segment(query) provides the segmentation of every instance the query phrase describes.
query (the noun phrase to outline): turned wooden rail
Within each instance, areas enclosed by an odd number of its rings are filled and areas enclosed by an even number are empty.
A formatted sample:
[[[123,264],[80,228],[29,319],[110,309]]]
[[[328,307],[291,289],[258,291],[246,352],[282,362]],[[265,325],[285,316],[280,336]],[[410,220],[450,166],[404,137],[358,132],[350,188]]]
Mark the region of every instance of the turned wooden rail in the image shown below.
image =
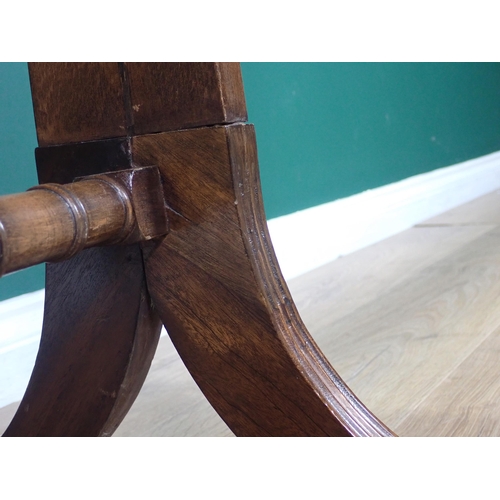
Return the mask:
[[[85,248],[108,244],[127,244],[150,240],[168,233],[168,225],[159,172],[154,166],[103,175],[89,176],[71,184],[44,184],[34,187],[25,193],[0,197],[0,276],[21,269],[44,262],[69,259]]]
[[[239,64],[230,63],[38,63],[29,65],[39,147],[36,152],[40,189],[0,200],[2,263],[4,273],[43,260],[66,260],[47,264],[45,313],[40,347],[29,386],[5,436],[104,436],[113,434],[139,392],[155,352],[162,322],[197,385],[234,433],[241,436],[387,436],[394,435],[354,395],[324,357],[300,319],[276,260],[267,228],[261,195],[255,133],[247,118]]]

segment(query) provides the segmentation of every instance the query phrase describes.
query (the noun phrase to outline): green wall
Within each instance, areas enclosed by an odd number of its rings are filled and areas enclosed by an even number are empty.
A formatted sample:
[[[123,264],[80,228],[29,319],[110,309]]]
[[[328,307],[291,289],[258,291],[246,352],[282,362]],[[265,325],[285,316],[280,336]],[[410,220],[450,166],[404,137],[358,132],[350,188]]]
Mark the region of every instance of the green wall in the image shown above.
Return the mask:
[[[38,183],[34,158],[34,150],[37,144],[27,66],[26,63],[0,63],[0,195],[10,194],[23,191]],[[0,279],[0,301],[12,297],[25,293],[37,290],[44,287],[44,264],[6,276]]]
[[[335,63],[243,63],[242,68],[250,122],[256,126],[263,191],[267,217],[271,218],[350,195],[425,172],[500,150],[500,64],[464,63]]]
[[[256,125],[262,181],[267,217],[272,218],[406,178],[421,173],[500,150],[500,64],[466,63],[454,64],[428,63],[242,63],[242,69],[250,121]],[[23,63],[1,63],[0,68],[0,195],[24,190],[37,183],[33,156],[36,139],[31,103],[27,66]],[[43,287],[43,265],[0,279],[0,300]]]

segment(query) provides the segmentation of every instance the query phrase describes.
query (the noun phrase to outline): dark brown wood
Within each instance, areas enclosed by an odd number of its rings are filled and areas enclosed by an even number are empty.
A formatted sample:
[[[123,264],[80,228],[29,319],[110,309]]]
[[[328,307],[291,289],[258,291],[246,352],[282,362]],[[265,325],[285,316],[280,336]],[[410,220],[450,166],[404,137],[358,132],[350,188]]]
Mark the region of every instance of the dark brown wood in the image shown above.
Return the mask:
[[[138,392],[152,358],[159,334],[158,311],[177,349],[201,390],[237,436],[389,436],[394,434],[363,406],[325,359],[301,321],[279,269],[267,230],[260,190],[254,127],[240,123],[247,119],[240,70],[234,63],[119,63],[115,65],[34,65],[30,67],[38,133],[42,145],[99,140],[100,141],[43,148],[36,153],[42,182],[71,182],[75,177],[139,166],[158,165],[171,226],[169,235],[146,245],[87,249],[68,262],[48,265],[46,303],[42,342],[28,390],[6,435],[110,435],[120,422]],[[92,172],[82,158],[96,158]]]
[[[167,233],[168,227],[159,172],[156,167],[143,167],[124,171],[85,177],[72,184],[42,184],[25,193],[0,197],[0,276],[27,267],[44,262],[68,259],[83,249],[105,244],[127,244],[154,239]]]
[[[29,69],[39,147],[44,146],[86,141],[123,136],[127,136],[127,118],[124,105],[125,93],[119,63],[31,63]]]
[[[3,253],[0,263],[0,275],[19,270],[42,262],[60,260],[71,257],[77,252],[88,246],[111,239],[118,239],[125,229],[131,230],[131,223],[127,229],[125,225],[132,212],[130,200],[122,199],[110,185],[96,180],[72,185],[46,184],[26,193],[0,197],[0,223],[3,227],[2,243]]]
[[[133,131],[134,135],[139,135],[209,125],[246,121],[247,115],[240,68],[238,63],[124,63],[129,78]]]
[[[26,393],[12,422],[5,432],[5,436],[92,436],[112,434],[132,404],[142,385],[152,360],[160,334],[161,324],[150,300],[144,275],[142,250],[139,244],[122,246],[101,247],[84,250],[69,261],[47,264],[45,310],[41,342],[34,369]],[[111,140],[38,149],[37,154],[39,177],[45,182],[69,182],[79,177],[132,167],[127,141]]]
[[[235,434],[241,436],[331,436],[364,435],[379,436],[392,434],[352,394],[318,349],[300,319],[279,269],[267,230],[260,189],[254,131],[252,126],[242,124],[136,137],[132,141],[133,162],[158,165],[165,182],[167,203],[171,211],[171,232],[146,259],[146,273],[150,292],[161,317],[180,355],[202,391]]]
[[[64,184],[73,182],[76,176],[94,175],[123,170],[131,168],[131,161],[130,142],[129,138],[117,138],[113,139],[79,143],[48,147],[40,147],[35,150],[38,180],[41,184],[50,182]]]
[[[88,177],[86,179],[97,178],[105,182],[111,182],[124,188],[133,212],[133,224],[127,236],[116,243],[129,244],[137,242],[147,242],[168,234],[168,224],[162,179],[156,166],[143,167],[133,168],[128,170]]]
[[[112,433],[132,403],[143,381],[155,350],[160,331],[160,323],[151,309],[143,273],[142,254],[138,245],[121,247],[117,246],[85,250],[69,261],[47,265],[45,310],[42,337],[35,365],[26,393],[12,422],[6,431],[4,436],[94,436]]]
[[[246,120],[246,108],[240,69],[238,63],[30,63],[30,75],[39,146],[46,146],[141,134]]]

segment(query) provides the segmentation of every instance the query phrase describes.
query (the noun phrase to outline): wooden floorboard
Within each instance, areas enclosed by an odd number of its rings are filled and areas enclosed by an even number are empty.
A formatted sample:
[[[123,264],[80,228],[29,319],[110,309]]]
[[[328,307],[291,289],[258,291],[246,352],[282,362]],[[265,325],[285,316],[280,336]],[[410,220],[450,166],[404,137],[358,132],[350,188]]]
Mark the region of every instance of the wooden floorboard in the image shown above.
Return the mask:
[[[500,331],[497,330],[490,335],[446,377],[437,386],[413,411],[409,412],[406,418],[398,426],[400,433],[406,436],[500,436],[500,371],[498,366],[500,357]]]
[[[8,426],[12,419],[19,405],[19,401],[0,408],[0,434],[2,434]]]
[[[497,335],[500,319],[500,232],[497,225],[500,221],[500,195],[495,193],[473,202],[377,244],[338,260],[290,283],[290,287],[307,326],[340,375],[371,410],[400,435],[428,435],[428,421],[419,430],[419,418],[411,417],[426,398],[454,373],[489,337]],[[477,435],[478,429],[469,425],[453,431],[453,435]],[[500,414],[500,405],[490,401],[483,411]],[[446,435],[446,429],[442,433],[435,428],[434,435]],[[496,369],[496,376],[500,381],[500,369]],[[461,386],[455,377],[457,392]]]
[[[305,323],[335,368],[364,403],[395,432],[404,436],[500,436],[500,247],[500,190],[438,216],[386,240],[339,259],[291,281],[289,285]],[[114,436],[232,436],[231,432],[204,398],[177,355],[168,337],[163,337],[142,391]],[[0,431],[6,427],[17,407],[16,403],[0,409]]]
[[[184,436],[188,437],[233,436],[233,434],[205,398],[185,367],[167,335],[161,338],[152,366],[144,385],[139,395],[131,409],[114,435],[118,437],[133,436]]]

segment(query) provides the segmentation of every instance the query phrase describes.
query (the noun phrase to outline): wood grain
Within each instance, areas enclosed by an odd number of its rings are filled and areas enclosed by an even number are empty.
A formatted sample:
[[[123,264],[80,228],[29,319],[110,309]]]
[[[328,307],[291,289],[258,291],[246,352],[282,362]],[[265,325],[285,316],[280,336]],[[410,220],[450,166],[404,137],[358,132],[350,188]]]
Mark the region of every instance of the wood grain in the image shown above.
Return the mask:
[[[119,63],[118,65],[34,65],[31,74],[39,139],[44,146],[71,142],[79,152],[84,141],[127,135],[122,156],[130,166],[158,164],[172,221],[172,233],[142,250],[136,246],[87,250],[68,263],[48,266],[46,311],[41,347],[27,393],[5,435],[109,435],[122,419],[144,379],[158,336],[158,322],[146,291],[146,284],[176,347],[201,390],[235,434],[243,436],[388,436],[393,435],[352,393],[319,350],[302,323],[279,270],[267,230],[260,191],[254,128],[240,124],[219,126],[247,119],[239,66],[225,63]],[[53,158],[49,177],[82,175],[79,168],[101,168],[68,164],[68,145],[39,154],[42,172],[48,156]],[[86,141],[84,148],[91,150],[94,144]],[[145,270],[138,264],[143,257]],[[66,330],[74,324],[71,336]],[[108,161],[107,170],[115,169]]]
[[[303,319],[318,343],[330,358],[340,360],[334,364],[341,375],[347,378],[359,368],[365,366],[367,370],[384,370],[384,362],[395,358],[381,356],[371,363],[375,356],[374,345],[357,334],[351,336],[352,347],[347,350],[358,357],[357,363],[352,356],[344,365],[341,354],[335,347],[335,338],[340,332],[328,326],[348,315],[353,321],[353,331],[361,313],[370,305],[373,311],[378,300],[385,304],[384,293],[392,287],[412,287],[412,279],[427,275],[427,294],[432,295],[435,285],[447,277],[439,272],[456,266],[458,272],[466,266],[469,258],[486,270],[490,265],[498,266],[484,251],[484,237],[500,224],[500,192],[496,192],[440,216],[439,225],[427,222],[384,241],[337,260],[318,270],[292,280],[289,285]],[[447,291],[444,285],[442,300],[433,300],[434,309],[421,310],[421,318],[428,318],[427,333],[410,346],[405,336],[397,349],[411,349],[413,360],[422,370],[415,372],[412,389],[407,378],[398,379],[399,383],[414,396],[414,404],[401,420],[406,403],[395,396],[380,400],[377,390],[385,390],[385,378],[365,377],[360,385],[355,380],[350,382],[371,406],[372,411],[385,410],[389,422],[401,436],[500,436],[499,422],[500,406],[500,372],[497,361],[500,328],[496,327],[472,348],[461,354],[462,348],[471,345],[461,339],[466,335],[475,338],[484,326],[484,314],[490,307],[495,310],[495,290],[475,283],[476,273],[467,273],[461,286],[465,290],[476,290],[477,296],[472,307],[467,307],[466,315],[460,317],[455,326],[466,326],[467,330],[458,331],[455,344],[450,342],[451,335],[440,335],[441,326],[453,320],[456,309],[444,307]],[[144,386],[131,409],[116,432],[115,436],[231,436],[231,431],[210,406],[182,363],[168,337],[162,337]],[[448,355],[443,359],[446,364],[439,370],[441,348],[429,348],[425,343],[443,342],[452,348],[457,361],[450,367]],[[0,431],[6,427],[19,404],[0,409]],[[383,336],[385,320],[384,306],[380,304],[379,313],[371,316]],[[419,384],[428,382],[426,371],[433,369],[435,386],[427,393],[421,391]],[[404,322],[407,303],[399,300],[400,320]],[[396,339],[392,336],[387,339],[387,345]],[[391,376],[398,377],[397,370]]]
[[[159,323],[148,296],[141,259],[143,253],[137,245],[128,247],[86,250],[69,262],[48,265],[45,319],[41,344],[34,371],[24,399],[5,435],[107,435],[112,433],[132,403],[146,374],[159,334]],[[129,140],[120,138],[140,133],[235,121],[247,119],[239,65],[220,63],[176,64],[64,63],[60,64],[30,64],[30,75],[39,143],[37,154],[39,177],[42,182],[71,182],[75,177],[132,167]]]
[[[39,146],[45,146],[143,134],[209,125],[246,121],[247,117],[241,74],[238,63],[31,63],[29,67]]]
[[[125,63],[125,69],[130,87],[131,119],[133,134],[138,135],[203,126],[246,121],[247,115],[241,73],[238,63],[180,63]]]
[[[385,412],[387,422],[402,436],[500,436],[499,422],[500,406],[500,371],[497,360],[500,331],[492,316],[485,322],[485,314],[496,315],[498,294],[494,288],[481,286],[484,281],[476,281],[476,272],[467,273],[456,290],[477,294],[472,305],[455,322],[454,315],[462,308],[444,307],[450,297],[446,286],[419,314],[420,320],[414,323],[415,336],[420,336],[418,342],[412,342],[404,333],[399,340],[390,329],[385,346],[398,342],[394,356],[382,355],[376,358],[380,351],[356,327],[369,305],[373,312],[370,318],[381,337],[386,333],[385,293],[394,288],[411,290],[415,279],[426,276],[426,290],[416,290],[416,294],[433,295],[436,284],[450,278],[450,268],[455,267],[459,275],[468,265],[469,259],[482,269],[480,275],[490,274],[493,280],[498,264],[490,254],[496,245],[492,242],[485,253],[485,238],[493,239],[492,230],[500,237],[497,228],[500,224],[500,192],[495,192],[439,216],[439,223],[430,220],[398,235],[337,260],[322,268],[292,280],[289,285],[303,319],[318,343],[337,368],[374,412]],[[229,431],[203,403],[201,393],[193,388],[183,366],[175,364],[175,357],[167,339],[161,339],[157,364],[153,363],[152,369],[144,387],[129,415],[117,431],[117,435],[193,436],[198,435],[225,436]],[[403,373],[394,368],[401,350],[410,350],[415,371],[412,379],[404,376],[405,364],[398,364]],[[401,325],[410,321],[414,313],[407,302],[392,293],[395,308],[399,307]],[[353,345],[346,350],[350,357],[344,361],[342,354],[336,347],[336,337],[342,334]],[[402,391],[391,396],[386,386],[395,382],[389,378],[394,376]],[[176,401],[176,406],[164,412],[157,398]],[[338,331],[334,326],[345,316],[349,317],[353,324],[344,323],[345,331]],[[451,365],[449,354],[440,358],[443,349],[435,346],[443,342],[455,358]],[[356,372],[363,369],[370,371],[373,377],[356,377]],[[408,407],[406,395],[401,401],[400,395],[406,393],[413,399]],[[171,376],[175,381],[174,387],[167,387]],[[484,336],[484,326],[493,329]],[[427,370],[433,370],[430,384]],[[444,334],[442,327],[447,326],[449,334]],[[387,397],[379,397],[379,390]],[[423,324],[426,332],[419,331]]]
[[[124,409],[128,409],[130,394],[139,389],[137,376],[131,387],[127,382],[138,358],[145,361],[136,374],[145,376],[159,335],[160,323],[150,308],[143,275],[142,253],[136,245],[127,247],[118,246],[85,250],[69,261],[47,265],[45,310],[42,337],[33,373],[19,409],[6,432],[5,436],[92,436],[111,433],[118,425]]]
[[[494,307],[500,290],[498,275],[494,268],[484,272],[483,263],[464,265],[461,259],[468,260],[472,257],[466,246],[459,253],[455,262],[439,261],[428,266],[420,273],[409,273],[403,281],[388,289],[382,290],[376,300],[367,303],[326,326],[324,333],[329,332],[328,344],[322,343],[323,350],[345,379],[367,405],[399,433],[398,424],[434,387],[445,376],[487,336],[500,323]],[[492,257],[497,240],[486,235],[481,238],[479,243]],[[483,312],[474,325],[467,323],[473,310],[481,307]],[[470,252],[476,252],[474,245],[468,248]],[[489,307],[484,309],[486,295]],[[473,334],[472,327],[478,332]]]
[[[29,69],[38,141],[39,146],[44,146],[86,141],[123,136],[127,135],[127,118],[124,105],[125,96],[122,78],[118,63],[30,63]]]
[[[65,184],[73,182],[75,175],[94,175],[129,169],[131,165],[130,139],[126,138],[111,139],[48,147],[40,147],[35,150],[35,155],[39,184],[51,182]]]
[[[435,389],[416,405],[398,425],[401,432],[408,436],[482,436],[500,436],[500,420],[499,416],[500,386],[498,363],[500,352],[500,329],[496,329],[489,335],[445,377],[436,385]]]
[[[400,435],[498,435],[494,416],[500,409],[495,396],[495,380],[500,381],[500,372],[494,367],[493,350],[489,362],[484,359],[486,346],[493,346],[500,327],[498,273],[500,263],[497,250],[500,240],[498,208],[500,197],[497,192],[438,217],[439,221],[431,220],[382,242],[340,259],[290,283],[292,293],[306,324],[325,354],[354,391],[373,412]]]
[[[115,437],[136,436],[172,436],[206,437],[210,436],[229,437],[234,435],[210,404],[194,381],[180,358],[167,334],[161,338],[147,378],[136,400],[127,415],[114,434]]]
[[[73,183],[64,185],[52,183],[39,185],[24,193],[0,197],[0,276],[43,262],[68,259],[83,249],[106,244],[128,244],[147,240],[167,234],[168,228],[160,179],[158,171],[154,166],[84,177]]]
[[[151,304],[144,275],[143,254],[139,244],[96,248],[85,250],[69,261],[47,265],[45,311],[42,338],[33,373],[21,404],[6,432],[5,436],[91,436],[112,434],[134,401],[147,374],[159,338],[161,323]],[[126,141],[112,140],[42,148],[38,150],[40,177],[46,182],[69,182],[78,177],[121,169],[124,165],[131,166]],[[92,157],[96,162],[83,161]]]
[[[116,239],[123,231],[129,210],[111,186],[97,181],[81,184],[75,192],[71,185],[48,184],[25,193],[0,197],[0,224],[3,228],[2,240],[3,254],[0,259],[0,275],[15,271],[47,261],[55,261],[69,258],[79,251],[95,242],[101,242],[109,238]],[[102,203],[94,204],[91,199],[102,200]]]
[[[276,262],[266,227],[259,185],[254,133],[252,126],[234,125],[136,137],[132,143],[133,160],[138,164],[157,164],[164,179],[166,201],[171,212],[171,232],[146,259],[146,272],[150,292],[170,336],[184,362],[207,398],[236,435],[310,436],[331,435],[390,435],[389,431],[357,400],[323,357],[301,323]]]

